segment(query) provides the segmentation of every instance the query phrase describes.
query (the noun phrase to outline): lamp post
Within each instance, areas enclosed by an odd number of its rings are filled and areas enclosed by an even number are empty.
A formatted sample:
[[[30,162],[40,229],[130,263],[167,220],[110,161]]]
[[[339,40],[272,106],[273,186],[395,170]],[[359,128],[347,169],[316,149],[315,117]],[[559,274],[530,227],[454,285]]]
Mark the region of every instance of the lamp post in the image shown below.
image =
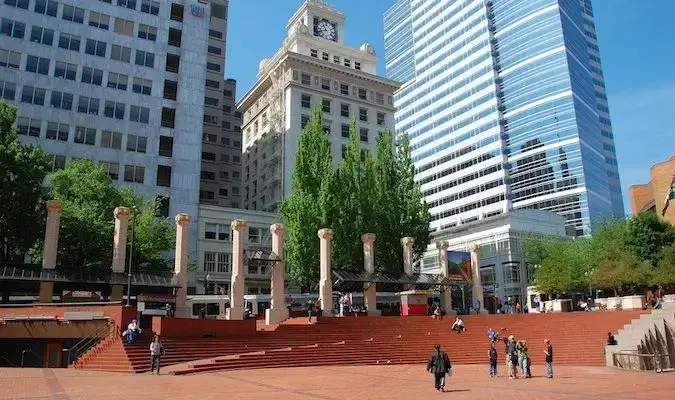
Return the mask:
[[[208,294],[208,291],[209,281],[211,277],[210,274],[207,273],[206,277],[205,275],[205,294]]]
[[[137,209],[135,205],[132,208],[132,212],[131,216],[132,220],[132,236],[130,246],[129,258],[128,263],[128,271],[127,292],[127,306],[130,306],[131,301],[132,277],[132,269],[133,253],[135,238],[135,230]]]

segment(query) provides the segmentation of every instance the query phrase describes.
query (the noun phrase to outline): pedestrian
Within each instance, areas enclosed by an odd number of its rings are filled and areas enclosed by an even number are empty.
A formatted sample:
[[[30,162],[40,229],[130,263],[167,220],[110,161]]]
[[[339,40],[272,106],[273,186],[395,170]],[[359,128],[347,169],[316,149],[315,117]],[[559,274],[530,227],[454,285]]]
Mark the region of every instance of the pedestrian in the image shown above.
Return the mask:
[[[315,303],[314,306],[316,313],[316,322],[318,323],[320,320],[322,312],[322,309],[321,298],[318,298]]]
[[[508,354],[509,362],[508,366],[509,370],[509,379],[517,379],[517,371],[516,367],[518,363],[517,344],[513,335],[510,335],[508,341]]]
[[[435,389],[439,391],[444,392],[446,374],[451,374],[451,369],[452,367],[448,355],[444,352],[442,352],[440,344],[436,344],[434,352],[430,355],[426,370],[434,375]]]
[[[549,339],[544,339],[545,348],[544,353],[545,355],[546,373],[548,379],[552,379],[553,377],[553,369],[552,365],[553,361],[553,351],[552,346]]]
[[[655,300],[654,310],[655,309],[660,309],[662,306],[663,299],[665,295],[665,291],[663,289],[659,284],[658,288],[654,294]]]
[[[156,370],[157,375],[161,374],[160,373],[160,359],[164,354],[164,349],[160,339],[159,335],[155,335],[153,340],[150,345],[151,365],[151,374]]]
[[[495,347],[495,341],[491,341],[489,350],[488,354],[489,358],[490,370],[490,377],[492,378],[497,377],[497,366],[498,358],[497,351]]]
[[[139,328],[136,318],[135,320],[134,318],[128,326],[128,328],[123,334],[123,335],[126,339],[128,344],[133,344],[136,340],[137,337],[141,332],[140,326]]]
[[[312,320],[313,311],[314,307],[314,301],[313,303],[312,299],[309,299],[306,305],[307,309],[308,317],[308,323],[311,324]]]
[[[505,369],[509,375],[510,377],[510,360],[509,345],[510,343],[509,338],[505,337],[504,336],[503,341],[503,342],[505,346],[505,353],[504,351],[505,357],[504,356],[505,364]]]

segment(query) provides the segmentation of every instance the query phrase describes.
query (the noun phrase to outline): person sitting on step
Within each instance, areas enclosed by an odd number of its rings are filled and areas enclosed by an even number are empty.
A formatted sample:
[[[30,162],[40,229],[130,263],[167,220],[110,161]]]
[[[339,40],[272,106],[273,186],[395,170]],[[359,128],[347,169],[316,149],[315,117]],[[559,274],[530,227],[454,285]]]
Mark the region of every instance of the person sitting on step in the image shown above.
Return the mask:
[[[457,332],[457,334],[463,333],[466,329],[464,325],[463,320],[458,317],[457,317],[453,324],[452,325],[452,330]]]

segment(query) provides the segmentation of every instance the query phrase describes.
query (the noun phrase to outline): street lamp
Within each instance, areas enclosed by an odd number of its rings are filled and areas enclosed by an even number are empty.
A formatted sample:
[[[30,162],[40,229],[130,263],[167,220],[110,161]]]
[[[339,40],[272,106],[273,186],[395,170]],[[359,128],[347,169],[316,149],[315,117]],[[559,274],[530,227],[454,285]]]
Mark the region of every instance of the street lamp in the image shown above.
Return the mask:
[[[137,210],[136,206],[132,206],[132,212],[131,216],[132,220],[132,225],[131,229],[132,237],[130,245],[130,248],[128,264],[128,271],[127,294],[127,306],[130,306],[131,298],[131,292],[132,286],[131,288],[132,276],[132,266],[133,254],[135,238],[135,234],[136,218]]]

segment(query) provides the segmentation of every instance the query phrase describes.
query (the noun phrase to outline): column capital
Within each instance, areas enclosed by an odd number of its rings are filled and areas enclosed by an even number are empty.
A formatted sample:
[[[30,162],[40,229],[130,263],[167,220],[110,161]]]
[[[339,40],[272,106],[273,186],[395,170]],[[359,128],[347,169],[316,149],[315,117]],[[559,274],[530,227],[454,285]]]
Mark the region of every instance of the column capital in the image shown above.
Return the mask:
[[[479,251],[480,247],[479,245],[473,244],[469,246],[469,251],[472,252],[477,253]]]
[[[47,202],[46,200],[46,205],[48,212],[62,212],[63,208],[62,202],[57,200],[48,200]]]
[[[361,236],[361,239],[364,244],[373,244],[376,239],[376,235],[373,233],[366,233]]]
[[[333,231],[331,229],[327,228],[323,228],[318,231],[318,237],[323,239],[330,240],[331,240],[333,235]]]
[[[243,231],[248,225],[244,220],[240,219],[236,219],[231,222],[231,229],[234,231]]]
[[[411,247],[413,246],[415,242],[415,238],[413,237],[405,237],[401,239],[401,243],[402,245]]]
[[[286,230],[284,225],[282,224],[274,224],[270,226],[270,233],[279,235],[283,235],[284,234]]]
[[[176,225],[184,226],[189,224],[191,221],[191,216],[187,214],[184,213],[180,213],[175,216],[175,221]]]
[[[449,243],[446,241],[438,241],[440,242],[436,242],[436,245],[437,249],[442,250],[447,250],[449,247]]]
[[[126,207],[121,207],[121,206],[115,208],[113,213],[115,218],[118,219],[124,219],[128,218],[131,212],[130,208]]]

